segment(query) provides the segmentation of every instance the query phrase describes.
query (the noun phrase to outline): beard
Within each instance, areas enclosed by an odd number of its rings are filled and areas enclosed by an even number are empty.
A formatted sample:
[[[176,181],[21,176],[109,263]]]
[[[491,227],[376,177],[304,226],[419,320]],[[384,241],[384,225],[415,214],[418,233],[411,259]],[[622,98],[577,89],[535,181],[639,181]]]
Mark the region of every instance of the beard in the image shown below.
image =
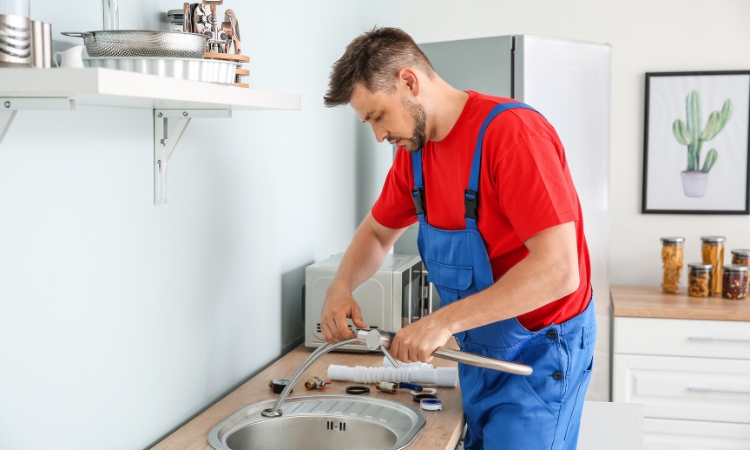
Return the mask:
[[[426,114],[423,106],[417,103],[413,102],[402,96],[401,101],[402,105],[408,110],[411,116],[414,121],[414,125],[412,133],[412,138],[406,140],[406,142],[403,146],[407,152],[416,152],[422,149],[426,143]]]

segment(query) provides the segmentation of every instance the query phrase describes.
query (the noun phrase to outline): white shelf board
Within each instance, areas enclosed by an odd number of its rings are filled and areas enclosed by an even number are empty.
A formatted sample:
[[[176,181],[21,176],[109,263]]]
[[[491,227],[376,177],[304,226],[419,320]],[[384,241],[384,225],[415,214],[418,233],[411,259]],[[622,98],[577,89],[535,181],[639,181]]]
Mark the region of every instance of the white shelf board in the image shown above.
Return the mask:
[[[64,68],[46,69],[24,68],[0,68],[0,97],[68,97],[75,100],[77,104],[153,109],[204,109],[257,110],[268,109],[301,110],[301,100],[299,95],[279,93],[170,78],[102,68]]]

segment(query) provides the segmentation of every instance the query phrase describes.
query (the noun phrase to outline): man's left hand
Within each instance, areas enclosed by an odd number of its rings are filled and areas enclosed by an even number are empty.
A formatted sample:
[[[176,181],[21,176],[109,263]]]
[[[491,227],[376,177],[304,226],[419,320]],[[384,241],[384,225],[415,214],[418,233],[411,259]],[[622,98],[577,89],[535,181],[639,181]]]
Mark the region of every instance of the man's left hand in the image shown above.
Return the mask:
[[[437,348],[446,344],[453,334],[445,323],[442,322],[438,315],[434,314],[426,316],[398,331],[391,344],[390,351],[393,357],[398,360],[404,362],[428,362],[432,360],[432,354]]]

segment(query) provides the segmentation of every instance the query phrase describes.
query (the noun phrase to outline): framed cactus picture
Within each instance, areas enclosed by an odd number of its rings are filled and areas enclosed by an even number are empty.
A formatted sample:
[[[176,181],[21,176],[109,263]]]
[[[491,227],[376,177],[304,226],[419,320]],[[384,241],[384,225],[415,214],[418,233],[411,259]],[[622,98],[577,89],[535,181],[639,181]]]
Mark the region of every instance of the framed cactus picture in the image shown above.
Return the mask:
[[[722,72],[690,72],[646,73],[646,83],[642,213],[666,214],[750,214],[750,71],[726,71]]]

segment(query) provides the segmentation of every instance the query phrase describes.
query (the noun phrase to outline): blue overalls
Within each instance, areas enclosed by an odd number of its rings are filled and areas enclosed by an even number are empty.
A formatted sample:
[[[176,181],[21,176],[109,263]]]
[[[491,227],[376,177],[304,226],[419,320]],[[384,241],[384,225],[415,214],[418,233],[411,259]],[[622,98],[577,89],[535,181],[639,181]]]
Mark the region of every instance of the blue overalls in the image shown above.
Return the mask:
[[[516,318],[504,320],[456,334],[456,338],[463,351],[526,364],[533,368],[533,374],[526,377],[459,364],[459,377],[468,429],[465,442],[465,450],[498,450],[575,449],[584,397],[590,380],[596,332],[594,303],[592,298],[586,310],[577,316],[561,324],[552,324],[539,331],[531,332],[521,325]],[[520,108],[533,109],[524,103],[501,103],[491,111],[480,129],[473,157],[469,185],[465,192],[466,230],[444,230],[428,225],[425,215],[421,151],[411,154],[415,186],[412,193],[419,221],[418,249],[428,272],[428,280],[436,286],[443,306],[492,286],[494,281],[487,250],[477,227],[478,190],[483,139],[486,128],[495,117],[507,109]]]

